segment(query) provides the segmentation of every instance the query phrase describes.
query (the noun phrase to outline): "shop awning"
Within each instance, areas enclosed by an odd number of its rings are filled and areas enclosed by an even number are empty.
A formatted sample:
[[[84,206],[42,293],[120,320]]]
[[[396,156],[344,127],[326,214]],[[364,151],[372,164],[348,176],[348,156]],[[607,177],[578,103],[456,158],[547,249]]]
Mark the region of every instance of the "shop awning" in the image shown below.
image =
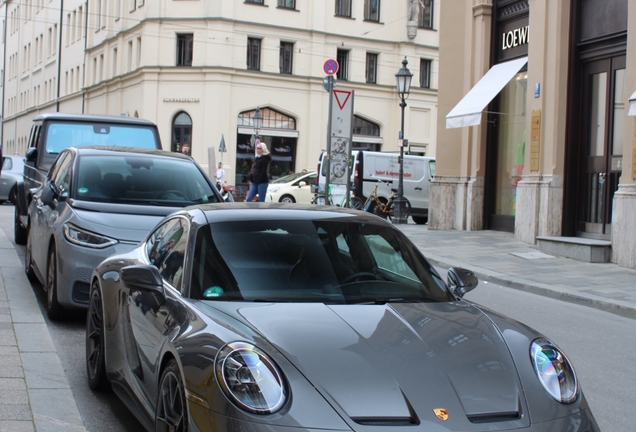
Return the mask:
[[[630,96],[629,100],[630,106],[628,114],[628,116],[636,116],[636,92],[635,92]]]
[[[480,123],[482,112],[486,107],[494,98],[527,63],[528,58],[524,57],[516,60],[498,64],[492,67],[475,85],[453,109],[449,113],[446,117],[446,129],[477,125]]]

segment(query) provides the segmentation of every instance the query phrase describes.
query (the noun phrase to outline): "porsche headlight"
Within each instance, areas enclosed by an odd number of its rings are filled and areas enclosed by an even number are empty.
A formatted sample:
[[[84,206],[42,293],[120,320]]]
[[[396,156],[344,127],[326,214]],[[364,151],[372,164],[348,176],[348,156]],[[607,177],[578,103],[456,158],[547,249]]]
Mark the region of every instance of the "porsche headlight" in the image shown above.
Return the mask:
[[[91,248],[102,249],[118,243],[117,240],[84,230],[70,223],[63,224],[63,230],[66,240],[74,244]]]
[[[279,186],[274,186],[272,187],[268,187],[267,192],[270,193],[274,193],[278,191],[281,187]]]
[[[226,396],[240,408],[256,414],[269,414],[277,411],[283,406],[288,396],[287,386],[283,376],[274,361],[261,350],[253,345],[241,342],[236,342],[225,345],[218,353],[215,360],[215,370],[218,383]]]
[[[531,345],[530,354],[534,369],[541,383],[547,392],[556,400],[565,404],[574,402],[578,395],[578,384],[574,370],[571,364],[563,352],[554,344],[550,340],[540,338],[533,341]]]

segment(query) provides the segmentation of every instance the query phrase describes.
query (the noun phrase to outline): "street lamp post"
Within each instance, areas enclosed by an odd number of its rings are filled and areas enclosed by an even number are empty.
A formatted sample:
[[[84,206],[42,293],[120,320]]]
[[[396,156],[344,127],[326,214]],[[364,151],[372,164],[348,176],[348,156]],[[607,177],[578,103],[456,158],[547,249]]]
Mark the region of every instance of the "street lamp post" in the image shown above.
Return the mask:
[[[254,133],[254,138],[253,143],[257,138],[258,140],[258,134],[260,129],[262,125],[263,119],[262,115],[260,113],[260,109],[258,106],[252,120],[253,121]]]
[[[407,105],[405,101],[409,94],[410,90],[411,80],[413,75],[407,67],[408,62],[405,56],[402,62],[402,66],[396,74],[397,86],[398,94],[401,101],[400,105],[401,109],[401,127],[399,137],[401,145],[400,148],[399,167],[398,190],[397,195],[394,201],[394,223],[399,224],[403,224],[407,223],[408,214],[404,211],[405,203],[405,199],[403,195],[404,159],[404,112]]]

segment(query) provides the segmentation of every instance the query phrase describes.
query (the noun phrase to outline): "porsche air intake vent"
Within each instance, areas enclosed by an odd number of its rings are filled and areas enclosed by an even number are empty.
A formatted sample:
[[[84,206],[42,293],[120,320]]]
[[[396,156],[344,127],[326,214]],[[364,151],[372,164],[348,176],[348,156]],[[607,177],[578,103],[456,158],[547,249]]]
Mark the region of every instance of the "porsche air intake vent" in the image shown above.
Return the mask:
[[[416,419],[411,417],[407,418],[377,418],[371,417],[369,418],[352,418],[353,421],[359,424],[369,426],[382,426],[386,427],[397,426],[410,426],[419,424],[419,421]]]
[[[516,412],[500,413],[493,413],[481,414],[469,415],[468,420],[472,423],[490,423],[508,421],[512,421],[520,419],[520,413],[515,411]]]

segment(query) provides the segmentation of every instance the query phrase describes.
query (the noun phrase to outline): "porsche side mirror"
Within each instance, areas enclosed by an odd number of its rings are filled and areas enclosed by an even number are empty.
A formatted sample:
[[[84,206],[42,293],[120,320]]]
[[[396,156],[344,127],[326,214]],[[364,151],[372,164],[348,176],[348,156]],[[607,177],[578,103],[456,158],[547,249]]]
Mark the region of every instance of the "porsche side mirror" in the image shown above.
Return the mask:
[[[447,283],[452,293],[460,300],[466,293],[477,287],[479,280],[472,271],[456,267],[450,267],[447,273]]]
[[[140,290],[157,294],[161,305],[165,300],[165,292],[162,279],[157,268],[151,265],[130,265],[132,266],[123,267],[120,271],[120,273],[123,284],[129,288]]]

